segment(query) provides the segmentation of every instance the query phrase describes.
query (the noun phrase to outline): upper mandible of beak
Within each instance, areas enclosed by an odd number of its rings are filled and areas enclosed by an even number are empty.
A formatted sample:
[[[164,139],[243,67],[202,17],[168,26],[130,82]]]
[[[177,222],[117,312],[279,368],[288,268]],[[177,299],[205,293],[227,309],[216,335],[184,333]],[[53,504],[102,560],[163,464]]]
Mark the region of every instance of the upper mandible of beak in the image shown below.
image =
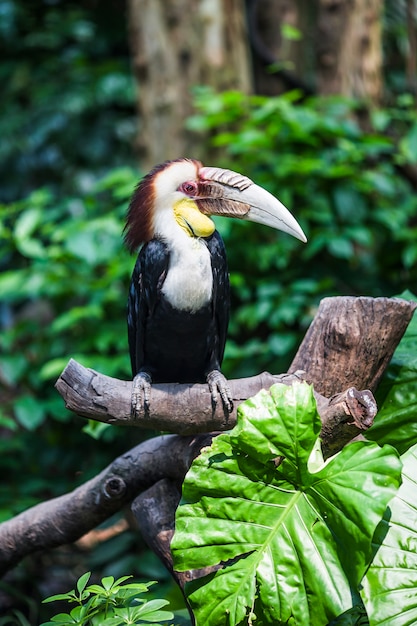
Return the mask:
[[[199,177],[207,191],[204,196],[197,199],[197,203],[201,211],[206,214],[227,216],[261,223],[290,234],[303,242],[307,241],[305,234],[296,220],[284,205],[270,193],[263,188],[255,184],[248,178],[230,170],[212,167],[202,167],[199,171]]]

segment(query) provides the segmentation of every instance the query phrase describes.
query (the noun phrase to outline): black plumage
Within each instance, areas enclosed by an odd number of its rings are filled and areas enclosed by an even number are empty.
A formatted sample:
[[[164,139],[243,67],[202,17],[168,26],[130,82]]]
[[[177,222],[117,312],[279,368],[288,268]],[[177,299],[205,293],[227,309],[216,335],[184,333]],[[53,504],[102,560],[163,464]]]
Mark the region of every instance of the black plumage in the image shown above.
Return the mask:
[[[229,281],[225,248],[221,237],[216,230],[209,238],[200,239],[209,249],[213,281],[212,295],[209,302],[195,312],[175,309],[161,292],[170,266],[170,253],[168,245],[161,239],[155,238],[143,245],[138,256],[131,280],[128,303],[128,338],[133,377],[143,372],[150,375],[153,383],[164,382],[176,382],[183,383],[206,382],[207,375],[214,370],[220,370],[224,352],[229,316]]]

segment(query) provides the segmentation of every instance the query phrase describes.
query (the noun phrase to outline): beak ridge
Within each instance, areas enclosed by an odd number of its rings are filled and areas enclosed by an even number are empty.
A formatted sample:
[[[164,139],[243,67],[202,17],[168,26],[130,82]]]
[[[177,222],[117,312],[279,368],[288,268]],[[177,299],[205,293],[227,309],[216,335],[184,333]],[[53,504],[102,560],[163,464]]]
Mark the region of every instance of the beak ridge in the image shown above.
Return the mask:
[[[201,202],[201,210],[212,215],[223,215],[261,223],[291,235],[303,242],[307,241],[306,236],[295,218],[281,202],[265,189],[255,184],[248,178],[230,170],[212,167],[202,167],[199,173],[202,181],[210,181],[210,186],[216,186],[216,199],[205,204],[204,198]]]

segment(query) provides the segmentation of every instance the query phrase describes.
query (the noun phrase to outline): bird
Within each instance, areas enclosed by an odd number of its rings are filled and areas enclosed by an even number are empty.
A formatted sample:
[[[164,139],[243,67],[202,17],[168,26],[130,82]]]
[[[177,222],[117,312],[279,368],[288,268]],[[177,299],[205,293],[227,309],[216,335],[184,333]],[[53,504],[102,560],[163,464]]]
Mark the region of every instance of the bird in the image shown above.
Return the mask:
[[[149,414],[152,383],[208,383],[213,411],[216,409],[219,394],[226,415],[233,411],[233,398],[227,380],[221,371],[230,311],[229,278],[225,245],[210,216],[217,215],[262,223],[292,235],[305,243],[306,237],[297,221],[278,199],[247,177],[231,170],[206,166],[196,159],[181,158],[167,161],[156,166],[139,182],[132,195],[127,212],[124,233],[125,246],[132,253],[139,251],[130,282],[127,311],[128,340],[133,379],[132,402],[132,415]]]

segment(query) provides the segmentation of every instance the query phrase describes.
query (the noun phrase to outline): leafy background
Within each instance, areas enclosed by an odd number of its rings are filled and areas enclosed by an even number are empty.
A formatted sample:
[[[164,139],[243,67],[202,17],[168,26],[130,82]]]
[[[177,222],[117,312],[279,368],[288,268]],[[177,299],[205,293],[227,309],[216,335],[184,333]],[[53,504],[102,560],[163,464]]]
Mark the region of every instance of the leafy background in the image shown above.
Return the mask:
[[[136,126],[133,85],[127,44],[125,4],[111,0],[82,3],[44,0],[33,5],[22,1],[0,0],[0,30],[5,46],[0,71],[2,80],[0,226],[0,472],[7,480],[0,483],[0,519],[5,519],[40,501],[65,492],[102,469],[115,456],[141,440],[143,433],[90,425],[66,412],[52,385],[70,356],[111,376],[130,377],[124,317],[127,288],[133,261],[123,248],[121,235],[128,198],[140,175],[132,148]],[[285,372],[321,298],[330,294],[391,296],[416,283],[417,236],[417,197],[408,170],[417,166],[417,118],[413,97],[403,93],[404,77],[396,60],[404,36],[394,3],[389,3],[385,26],[387,50],[391,50],[386,79],[390,90],[389,107],[373,111],[365,128],[355,121],[358,104],[338,98],[301,100],[296,92],[276,98],[246,97],[236,93],[214,94],[202,88],[195,91],[195,115],[187,122],[211,146],[216,164],[240,171],[275,193],[295,213],[310,240],[306,245],[261,226],[217,220],[228,250],[232,289],[232,318],[224,365],[225,374],[233,378],[265,370]],[[0,612],[22,602],[36,616],[38,599],[67,588],[68,571],[73,578],[90,568],[117,576],[128,572],[147,579],[165,577],[162,570],[134,533],[125,533],[90,553],[63,549],[35,560],[27,559],[0,587]]]

